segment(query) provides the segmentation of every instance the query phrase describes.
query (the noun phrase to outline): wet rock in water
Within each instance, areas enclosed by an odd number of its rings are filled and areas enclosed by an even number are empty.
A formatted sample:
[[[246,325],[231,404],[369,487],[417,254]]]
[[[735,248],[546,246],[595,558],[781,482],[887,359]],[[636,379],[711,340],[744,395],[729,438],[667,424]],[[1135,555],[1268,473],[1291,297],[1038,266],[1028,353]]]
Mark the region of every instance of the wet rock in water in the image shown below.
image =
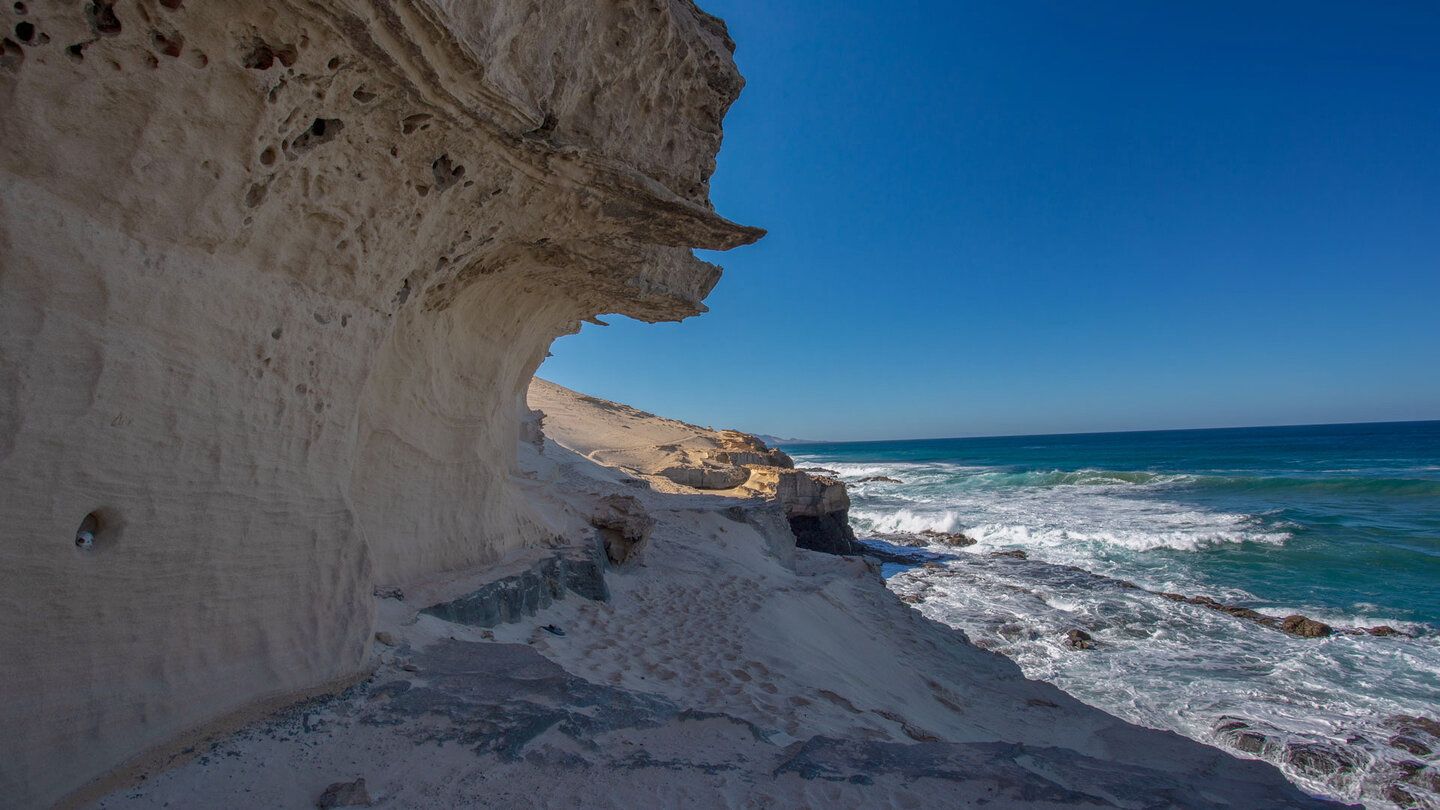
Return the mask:
[[[1416,739],[1402,735],[1397,735],[1392,737],[1388,740],[1388,744],[1392,747],[1401,749],[1418,756],[1430,756],[1433,752],[1431,747]]]
[[[1403,763],[1420,767],[1409,770],[1402,781],[1433,793],[1440,793],[1440,772],[1433,767],[1429,767],[1413,762]]]
[[[1297,743],[1286,745],[1280,759],[1304,774],[1326,781],[1335,781],[1334,777],[1352,774],[1362,765],[1359,755],[1345,748],[1333,747],[1318,743]]]
[[[371,806],[373,802],[367,791],[364,778],[360,778],[352,782],[337,782],[328,786],[316,802],[315,806],[324,810],[337,807]]]
[[[1238,751],[1245,753],[1258,755],[1262,753],[1269,739],[1267,736],[1253,729],[1249,723],[1243,720],[1227,716],[1222,716],[1214,728],[1214,733],[1217,739]]]
[[[1399,631],[1394,628],[1387,625],[1382,625],[1368,628],[1365,632],[1372,636],[1388,637],[1389,636],[1404,636],[1409,637],[1409,634]]]
[[[899,484],[903,483],[902,481],[886,476],[869,476],[858,479],[858,483],[892,483]]]
[[[1385,792],[1385,798],[1389,801],[1403,808],[1414,808],[1420,806],[1415,796],[1397,785],[1390,785]]]
[[[1095,647],[1095,643],[1093,639],[1087,632],[1077,629],[1072,629],[1066,634],[1065,646],[1077,649],[1091,649]]]
[[[1308,638],[1318,638],[1330,636],[1333,632],[1330,626],[1298,614],[1294,614],[1284,618],[1281,623],[1282,630],[1293,635]]]
[[[923,530],[919,534],[932,544],[939,544],[957,547],[966,547],[975,545],[978,541],[962,533],[950,533],[931,530]]]
[[[1388,728],[1392,729],[1403,735],[1414,737],[1424,734],[1440,741],[1440,722],[1425,716],[1394,715],[1385,719],[1382,724]]]
[[[1156,592],[1158,595],[1175,602],[1183,602],[1187,601],[1187,598],[1181,594],[1168,592]]]
[[[1028,555],[1025,551],[1016,549],[1018,550],[1001,551],[991,552],[990,557],[1009,557],[1017,559],[1028,559]]]

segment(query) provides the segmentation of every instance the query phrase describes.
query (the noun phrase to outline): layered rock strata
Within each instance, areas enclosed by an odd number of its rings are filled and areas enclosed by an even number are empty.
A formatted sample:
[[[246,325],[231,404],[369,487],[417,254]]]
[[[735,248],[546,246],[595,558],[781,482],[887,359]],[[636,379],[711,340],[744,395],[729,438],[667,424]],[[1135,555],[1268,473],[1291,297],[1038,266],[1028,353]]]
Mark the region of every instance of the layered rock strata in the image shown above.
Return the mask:
[[[595,6],[551,0],[358,0],[26,1],[0,10],[7,31],[0,60],[0,585],[0,627],[15,651],[0,661],[0,793],[11,806],[43,806],[154,744],[260,699],[349,678],[363,666],[375,622],[374,589],[487,562],[521,547],[552,544],[567,528],[539,518],[513,478],[526,384],[552,340],[591,316],[613,311],[651,322],[695,315],[721,272],[689,252],[747,244],[762,233],[718,217],[706,198],[724,113],[742,88],[724,25],[686,0],[624,0]]]
[[[834,477],[796,469],[792,459],[781,450],[770,448],[756,436],[733,430],[717,430],[657,416],[632,407],[581,394],[538,378],[530,386],[528,404],[543,414],[555,415],[553,439],[593,461],[625,470],[652,485],[678,485],[680,491],[713,491],[744,498],[762,497],[780,505],[800,548],[835,554],[869,553],[857,541],[847,519],[850,503],[845,484]],[[605,425],[598,424],[597,414],[603,415]]]

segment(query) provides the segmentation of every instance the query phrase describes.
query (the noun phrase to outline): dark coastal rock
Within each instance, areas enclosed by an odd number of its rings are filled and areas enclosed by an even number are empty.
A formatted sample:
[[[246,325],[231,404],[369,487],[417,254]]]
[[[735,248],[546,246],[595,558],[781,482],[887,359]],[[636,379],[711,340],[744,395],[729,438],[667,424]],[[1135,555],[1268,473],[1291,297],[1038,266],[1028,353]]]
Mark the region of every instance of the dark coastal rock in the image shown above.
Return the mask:
[[[1333,631],[1330,626],[1320,622],[1312,620],[1300,614],[1296,614],[1285,617],[1281,622],[1281,629],[1289,634],[1307,638],[1319,638],[1331,636]]]
[[[371,806],[373,802],[367,791],[364,778],[360,778],[352,782],[337,782],[329,785],[315,803],[316,807],[322,810],[338,807]]]
[[[1430,792],[1440,794],[1440,772],[1434,767],[1411,761],[1403,764],[1421,767],[1410,769],[1402,780],[1406,783]]]
[[[1363,765],[1361,755],[1347,748],[1317,743],[1294,743],[1285,746],[1281,755],[1281,761],[1293,767],[1302,773],[1326,781],[1334,781],[1336,776],[1347,776],[1353,773]]]
[[[1440,722],[1425,716],[1394,715],[1385,719],[1382,724],[1402,734],[1414,737],[1426,735],[1440,742]]]
[[[663,698],[590,683],[572,675],[525,645],[449,641],[434,643],[417,656],[417,671],[423,680],[397,691],[388,684],[381,688],[387,699],[370,699],[360,722],[377,726],[407,725],[416,738],[435,743],[456,742],[511,760],[521,757],[536,738],[553,728],[576,741],[588,742],[598,733],[615,728],[651,727],[678,717],[684,710]],[[432,722],[436,716],[447,718],[445,724]]]
[[[858,542],[848,521],[850,500],[844,483],[837,479],[791,469],[780,469],[777,474],[775,499],[782,504],[799,548],[839,555],[852,555],[866,553],[864,547]]]
[[[1242,753],[1260,755],[1270,741],[1269,737],[1253,729],[1250,723],[1244,720],[1228,716],[1222,716],[1216,724],[1213,730],[1217,740]]]
[[[1162,593],[1160,595],[1175,601],[1180,601],[1205,607],[1240,618],[1272,626],[1278,622],[1272,617],[1266,616],[1252,609],[1239,606],[1227,605],[1207,596],[1202,595],[1186,598],[1178,594]]]
[[[797,547],[820,552],[839,555],[852,555],[865,553],[864,548],[858,543],[846,518],[834,513],[818,515],[799,515],[788,518],[789,524],[796,539]]]
[[[1240,606],[1224,604],[1213,598],[1203,595],[1188,597],[1181,594],[1169,592],[1150,591],[1156,595],[1175,602],[1197,605],[1269,627],[1276,628],[1292,635],[1307,638],[1324,638],[1336,633],[1331,626],[1298,614],[1291,615],[1281,619],[1263,614],[1255,610]],[[1407,635],[1386,626],[1374,628],[1370,635]],[[1353,630],[1351,634],[1364,634],[1365,631]]]
[[[1388,637],[1389,636],[1404,636],[1409,637],[1409,634],[1397,630],[1387,625],[1382,625],[1368,628],[1365,632],[1372,636]]]
[[[1205,769],[1192,772],[1164,771],[1092,758],[1070,749],[996,742],[921,742],[908,744],[863,740],[846,740],[817,736],[787,748],[787,758],[773,771],[775,777],[792,774],[802,779],[868,785],[883,779],[901,778],[901,784],[933,780],[954,783],[983,783],[995,807],[1068,806],[1086,807],[1263,808],[1270,810],[1337,807],[1329,801],[1312,798],[1285,784],[1273,786],[1238,782]]]
[[[1085,650],[1094,648],[1095,644],[1094,640],[1087,632],[1077,629],[1072,629],[1066,634],[1065,646],[1072,648]]]
[[[946,545],[957,547],[966,547],[975,545],[978,541],[962,533],[950,533],[931,530],[924,530],[918,533],[930,543]]]
[[[609,601],[610,595],[604,576],[606,562],[598,532],[592,544],[565,550],[540,561],[526,571],[488,583],[466,596],[425,608],[419,612],[459,624],[482,627],[493,627],[499,624],[513,622],[534,614],[564,596],[567,591],[595,601]]]
[[[887,476],[869,476],[858,479],[858,483],[869,483],[873,482],[878,483],[891,483],[900,484],[904,482]]]
[[[1018,550],[999,551],[991,552],[990,557],[1007,557],[1024,560],[1028,559],[1028,555],[1025,551],[1016,549]]]
[[[1397,748],[1418,756],[1430,756],[1433,752],[1430,746],[1423,743],[1416,739],[1402,735],[1396,735],[1388,739],[1388,744],[1392,747]]]
[[[806,467],[804,468],[798,468],[798,471],[809,473],[818,474],[833,477],[839,477],[839,472],[827,468],[819,467]]]
[[[1385,798],[1389,801],[1403,808],[1414,808],[1421,807],[1416,797],[1411,793],[1396,785],[1390,785],[1385,792]]]

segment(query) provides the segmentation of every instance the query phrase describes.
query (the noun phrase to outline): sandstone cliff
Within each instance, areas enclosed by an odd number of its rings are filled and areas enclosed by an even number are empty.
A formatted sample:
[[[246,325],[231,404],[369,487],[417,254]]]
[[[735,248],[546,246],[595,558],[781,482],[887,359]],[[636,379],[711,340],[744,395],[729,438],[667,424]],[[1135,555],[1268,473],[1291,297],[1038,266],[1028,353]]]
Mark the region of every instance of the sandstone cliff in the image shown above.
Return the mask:
[[[848,522],[849,497],[844,483],[836,479],[795,469],[789,456],[752,435],[733,430],[715,430],[653,415],[632,407],[587,396],[538,378],[530,384],[528,402],[532,407],[555,418],[546,422],[545,433],[558,443],[598,463],[625,470],[653,486],[672,492],[707,491],[742,499],[759,498],[774,502],[781,510],[800,548],[835,554],[855,554],[863,552]]]
[[[718,217],[706,198],[724,114],[742,87],[724,25],[686,0],[628,0],[592,5],[550,0],[336,0],[322,4],[292,0],[30,0],[5,5],[0,77],[0,628],[12,651],[0,662],[0,796],[15,806],[45,805],[146,748],[257,700],[351,677],[363,666],[376,616],[371,591],[556,541],[556,526],[536,517],[513,477],[524,390],[551,341],[606,311],[657,322],[695,315],[721,272],[689,252],[748,244],[762,233]]]

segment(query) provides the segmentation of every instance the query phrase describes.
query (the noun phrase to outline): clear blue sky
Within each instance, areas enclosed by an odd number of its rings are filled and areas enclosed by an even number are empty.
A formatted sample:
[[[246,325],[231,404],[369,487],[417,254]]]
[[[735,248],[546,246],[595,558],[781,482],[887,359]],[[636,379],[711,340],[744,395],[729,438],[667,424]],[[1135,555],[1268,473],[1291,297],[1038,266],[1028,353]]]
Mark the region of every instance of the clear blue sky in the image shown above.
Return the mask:
[[[758,245],[702,257],[727,267],[706,315],[677,324],[645,325],[623,319],[558,341],[540,374],[570,387],[687,421],[787,436],[847,440],[1440,418],[1440,2],[908,2],[706,0],[701,6],[727,20],[748,87],[729,115],[712,196],[721,214],[771,231]]]

